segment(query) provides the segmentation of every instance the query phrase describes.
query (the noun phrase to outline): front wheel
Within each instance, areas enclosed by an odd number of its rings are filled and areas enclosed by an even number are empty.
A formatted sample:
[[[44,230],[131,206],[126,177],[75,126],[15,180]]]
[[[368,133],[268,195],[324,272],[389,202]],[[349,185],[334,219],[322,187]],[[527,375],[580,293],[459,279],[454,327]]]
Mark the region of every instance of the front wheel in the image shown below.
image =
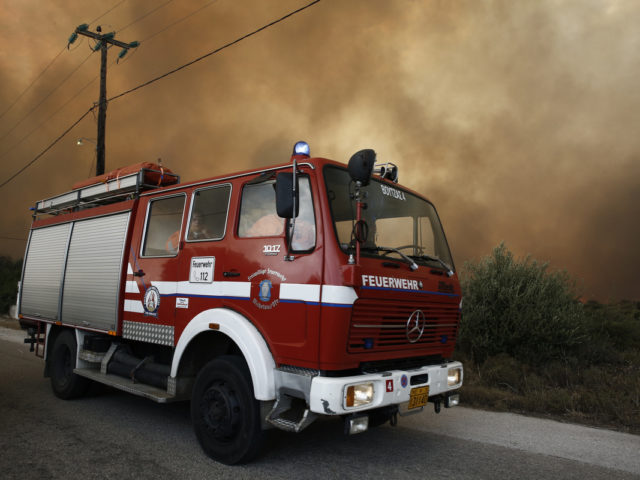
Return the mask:
[[[72,399],[82,396],[87,390],[90,384],[89,380],[72,372],[76,365],[77,345],[74,332],[68,330],[64,330],[57,335],[54,341],[50,361],[50,374],[52,390],[56,396],[62,399]]]
[[[222,356],[206,364],[197,376],[191,401],[191,415],[195,432],[201,446],[207,455],[222,463],[230,465],[249,461],[259,452],[264,436],[261,426],[259,402],[254,398],[252,384],[249,371],[243,359],[235,356]]]

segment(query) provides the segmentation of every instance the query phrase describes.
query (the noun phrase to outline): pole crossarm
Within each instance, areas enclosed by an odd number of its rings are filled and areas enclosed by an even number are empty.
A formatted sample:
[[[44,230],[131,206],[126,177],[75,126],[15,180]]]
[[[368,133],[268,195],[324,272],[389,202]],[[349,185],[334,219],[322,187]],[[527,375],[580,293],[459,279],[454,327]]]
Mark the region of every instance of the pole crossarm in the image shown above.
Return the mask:
[[[92,38],[98,41],[105,42],[125,49],[134,48],[138,46],[137,42],[126,43],[115,39],[115,32],[102,33],[92,32],[87,30],[81,29],[77,27],[74,33]]]

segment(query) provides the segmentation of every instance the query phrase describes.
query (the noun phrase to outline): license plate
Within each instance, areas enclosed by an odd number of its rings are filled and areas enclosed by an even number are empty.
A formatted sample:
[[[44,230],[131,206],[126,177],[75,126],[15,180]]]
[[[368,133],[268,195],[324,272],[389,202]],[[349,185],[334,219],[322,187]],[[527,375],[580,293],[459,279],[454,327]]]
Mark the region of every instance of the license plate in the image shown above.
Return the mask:
[[[423,407],[427,404],[429,393],[429,386],[424,386],[411,389],[409,402],[408,409],[411,409]]]

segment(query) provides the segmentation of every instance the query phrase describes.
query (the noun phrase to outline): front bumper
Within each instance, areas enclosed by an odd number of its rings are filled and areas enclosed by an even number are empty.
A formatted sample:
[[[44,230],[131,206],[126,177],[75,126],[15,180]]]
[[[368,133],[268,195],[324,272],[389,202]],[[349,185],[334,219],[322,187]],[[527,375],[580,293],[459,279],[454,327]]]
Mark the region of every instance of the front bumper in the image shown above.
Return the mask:
[[[463,370],[461,362],[448,362],[443,364],[422,367],[408,371],[397,370],[346,377],[329,377],[317,376],[312,379],[309,397],[309,407],[312,412],[324,415],[342,415],[365,411],[392,405],[400,405],[409,402],[411,389],[429,385],[429,397],[446,394],[460,388],[463,380]],[[364,405],[353,407],[346,406],[347,387],[358,384],[372,383],[374,391],[372,401]],[[454,368],[460,368],[459,381],[453,385],[448,385],[448,371]]]

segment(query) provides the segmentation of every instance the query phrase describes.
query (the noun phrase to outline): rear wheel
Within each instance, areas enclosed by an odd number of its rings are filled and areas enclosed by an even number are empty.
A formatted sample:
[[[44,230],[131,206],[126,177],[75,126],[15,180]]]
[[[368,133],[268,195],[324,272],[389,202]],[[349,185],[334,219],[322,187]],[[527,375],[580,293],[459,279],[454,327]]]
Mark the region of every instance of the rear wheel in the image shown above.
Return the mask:
[[[58,334],[54,341],[50,361],[50,374],[52,390],[56,396],[62,399],[70,399],[82,396],[87,390],[90,384],[89,380],[73,373],[76,363],[77,345],[74,333],[69,330],[64,330]]]
[[[259,403],[254,397],[250,374],[244,360],[235,356],[222,356],[206,364],[196,378],[191,403],[191,415],[196,435],[205,453],[215,460],[230,465],[249,461],[258,453],[262,444],[264,433],[261,428],[260,409]]]

